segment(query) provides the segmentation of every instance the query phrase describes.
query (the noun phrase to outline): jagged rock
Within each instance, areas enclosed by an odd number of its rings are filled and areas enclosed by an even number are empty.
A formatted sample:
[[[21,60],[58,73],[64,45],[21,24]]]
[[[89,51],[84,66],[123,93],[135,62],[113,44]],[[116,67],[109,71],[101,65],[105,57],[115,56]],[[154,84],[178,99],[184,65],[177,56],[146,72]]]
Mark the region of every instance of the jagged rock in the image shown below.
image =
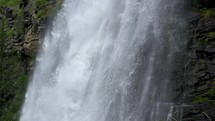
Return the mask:
[[[20,0],[20,8],[25,8],[28,4],[28,0]]]
[[[186,47],[187,51],[187,60],[184,73],[185,75],[182,84],[183,89],[182,90],[184,97],[180,97],[184,100],[182,102],[194,106],[183,107],[183,116],[182,121],[215,121],[215,101],[214,97],[209,90],[215,89],[215,88],[212,84],[215,80],[215,42],[215,34],[214,36],[215,28],[215,18],[207,18],[203,17],[200,13],[195,12],[189,24],[189,31],[190,37]],[[210,8],[215,7],[215,0],[192,0],[192,4],[196,7],[200,9],[205,8]]]
[[[56,0],[49,0],[50,5],[51,4],[55,4],[56,2]]]
[[[37,50],[38,46],[40,45],[39,38],[39,34],[37,30],[36,29],[38,28],[31,28],[26,34],[24,38],[25,38],[24,42],[24,46],[25,54],[31,57],[35,57]]]
[[[6,7],[4,10],[4,15],[8,18],[12,17],[13,15],[13,10],[10,8]]]

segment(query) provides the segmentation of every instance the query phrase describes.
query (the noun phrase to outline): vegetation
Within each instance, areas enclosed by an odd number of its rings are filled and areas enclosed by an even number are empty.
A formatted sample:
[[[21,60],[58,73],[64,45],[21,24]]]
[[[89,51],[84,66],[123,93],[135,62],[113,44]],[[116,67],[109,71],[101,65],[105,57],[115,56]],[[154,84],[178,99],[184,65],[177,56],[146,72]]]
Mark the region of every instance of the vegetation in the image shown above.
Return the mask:
[[[195,66],[192,68],[197,68],[199,73],[198,74],[206,75],[208,72],[209,76],[208,78],[204,80],[200,79],[205,77],[203,76],[201,77],[197,76],[195,77],[197,82],[202,83],[200,84],[202,85],[198,84],[193,87],[195,91],[192,95],[195,95],[191,102],[194,104],[202,104],[207,107],[205,107],[205,111],[211,113],[210,115],[215,115],[209,111],[215,109],[215,105],[214,107],[215,101],[215,83],[214,72],[211,70],[207,68],[212,67],[211,63],[212,59],[214,56],[214,52],[215,51],[211,50],[212,46],[210,46],[214,44],[215,35],[213,21],[215,17],[215,15],[214,0],[195,0],[195,2],[193,2],[193,8],[195,12],[199,13],[198,18],[199,20],[194,22],[194,24],[198,25],[195,27],[195,37],[194,39],[195,43],[193,44],[196,48],[192,50],[196,51],[197,58],[193,59],[199,64]],[[201,67],[205,67],[204,69]]]
[[[200,11],[204,18],[205,17],[206,18],[210,18],[215,17],[215,9],[213,8],[204,8],[200,10]]]
[[[194,104],[205,103],[215,102],[214,98],[215,92],[215,77],[212,81],[211,86],[210,84],[210,89],[205,92],[201,95],[199,95],[195,96],[193,102]]]
[[[24,24],[25,18],[23,10],[20,6],[20,0],[0,0],[0,121],[18,121],[21,107],[24,100],[24,97],[28,83],[28,76],[25,72],[23,65],[23,58],[21,54],[17,49],[18,48],[13,47],[10,52],[7,52],[8,46],[7,44],[11,42],[14,38],[18,40],[20,39],[23,40],[26,32],[26,28],[24,28]],[[63,0],[57,0],[56,3],[50,3],[49,0],[29,0],[29,4],[30,6],[28,12],[31,14],[36,14],[38,20],[42,19],[44,20],[48,17],[53,16],[56,11],[61,5]],[[5,15],[4,8],[8,8],[12,10],[12,14],[9,18]],[[11,27],[10,25],[11,20],[13,23]]]
[[[11,7],[17,9],[19,9],[20,0],[1,0],[0,2],[0,6],[6,6]]]
[[[56,12],[60,8],[63,1],[64,0],[56,0],[56,2],[50,2],[50,0],[35,0],[35,5],[34,3],[31,9],[31,11],[36,9],[39,8],[39,11],[37,13],[37,17],[40,18],[45,19],[45,18],[53,16]]]
[[[200,103],[210,102],[211,100],[209,98],[201,96],[196,96],[193,101],[193,103],[197,104]]]
[[[6,48],[5,44],[8,39],[11,39],[11,33],[15,30],[9,29],[8,30],[7,24],[8,24],[6,20],[1,20],[0,33],[0,59],[1,57],[0,64],[0,113],[0,121],[15,121],[18,119],[19,115],[19,111],[24,98],[23,97],[24,93],[26,89],[27,81],[27,75],[25,75],[22,69],[22,66],[20,62],[20,56],[14,51],[10,53],[5,53]]]
[[[215,38],[215,32],[209,32],[208,35],[208,37],[213,38]]]

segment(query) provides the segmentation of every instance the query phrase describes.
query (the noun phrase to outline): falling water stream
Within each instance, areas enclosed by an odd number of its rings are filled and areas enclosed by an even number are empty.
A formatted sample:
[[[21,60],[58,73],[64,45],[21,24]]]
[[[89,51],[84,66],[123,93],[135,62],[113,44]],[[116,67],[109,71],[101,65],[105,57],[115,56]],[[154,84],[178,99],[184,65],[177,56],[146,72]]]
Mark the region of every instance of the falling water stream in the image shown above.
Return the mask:
[[[183,19],[180,13],[183,7],[183,0],[65,0],[62,8],[54,20],[52,29],[47,31],[44,40],[41,51],[36,60],[37,64],[30,84],[26,94],[26,97],[21,116],[20,121],[172,121],[171,116],[172,105],[171,98],[171,81],[173,66],[175,62],[175,56],[181,51],[180,46],[182,45]]]

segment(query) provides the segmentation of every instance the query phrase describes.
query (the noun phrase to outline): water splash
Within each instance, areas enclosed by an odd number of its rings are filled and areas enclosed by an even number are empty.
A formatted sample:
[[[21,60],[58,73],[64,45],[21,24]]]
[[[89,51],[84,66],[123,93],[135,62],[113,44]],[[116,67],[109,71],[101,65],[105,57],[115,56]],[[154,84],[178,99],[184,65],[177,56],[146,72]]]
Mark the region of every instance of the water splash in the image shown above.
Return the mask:
[[[166,105],[170,100],[170,90],[169,85],[172,73],[172,67],[176,53],[180,52],[181,39],[182,39],[180,32],[182,32],[184,27],[180,13],[183,3],[176,0],[65,0],[63,7],[53,23],[53,28],[47,32],[44,41],[41,52],[37,58],[37,66],[28,89],[20,121],[159,121],[162,119],[167,119],[171,105]]]

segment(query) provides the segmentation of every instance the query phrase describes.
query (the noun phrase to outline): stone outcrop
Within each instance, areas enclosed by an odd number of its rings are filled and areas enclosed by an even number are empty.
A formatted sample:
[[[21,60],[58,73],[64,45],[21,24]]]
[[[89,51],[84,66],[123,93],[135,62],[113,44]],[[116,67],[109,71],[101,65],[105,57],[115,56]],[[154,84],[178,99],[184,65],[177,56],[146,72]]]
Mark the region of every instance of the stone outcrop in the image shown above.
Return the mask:
[[[48,20],[52,19],[56,12],[61,6],[63,0],[17,0],[0,0],[0,121],[18,121],[21,107],[24,100],[24,96],[27,88],[29,77],[33,69],[35,57],[37,53],[39,47],[41,43],[41,39],[47,24],[45,24]],[[17,4],[18,1],[21,4]]]
[[[182,117],[182,121],[215,121],[215,15],[215,0],[196,0],[193,4],[193,15],[190,22],[188,27],[189,31],[189,36],[186,49],[186,62],[184,70],[183,86],[183,90],[181,94],[181,103],[185,105],[180,107],[183,111]]]
[[[44,32],[45,26],[46,21],[52,17],[54,12],[58,9],[61,4],[63,0],[59,0],[57,3],[55,0],[45,0],[43,4],[35,5],[34,1],[29,2],[28,0],[21,0],[19,5],[21,13],[19,13],[19,14],[9,7],[0,7],[1,13],[2,13],[0,17],[1,18],[5,18],[8,22],[8,27],[10,27],[5,31],[9,31],[9,29],[10,28],[14,28],[16,20],[19,24],[21,33],[19,33],[15,31],[12,33],[11,37],[7,39],[6,46],[7,46],[5,52],[8,53],[16,52],[20,54],[24,69],[26,73],[30,73],[32,68],[32,64],[37,53],[38,47],[39,47],[41,43],[42,33]],[[43,15],[42,12],[46,11],[45,12],[49,11],[47,12],[50,12]],[[33,9],[30,9],[34,6],[37,6]],[[18,19],[22,19],[23,20],[18,20]],[[53,10],[48,10],[51,9]]]

